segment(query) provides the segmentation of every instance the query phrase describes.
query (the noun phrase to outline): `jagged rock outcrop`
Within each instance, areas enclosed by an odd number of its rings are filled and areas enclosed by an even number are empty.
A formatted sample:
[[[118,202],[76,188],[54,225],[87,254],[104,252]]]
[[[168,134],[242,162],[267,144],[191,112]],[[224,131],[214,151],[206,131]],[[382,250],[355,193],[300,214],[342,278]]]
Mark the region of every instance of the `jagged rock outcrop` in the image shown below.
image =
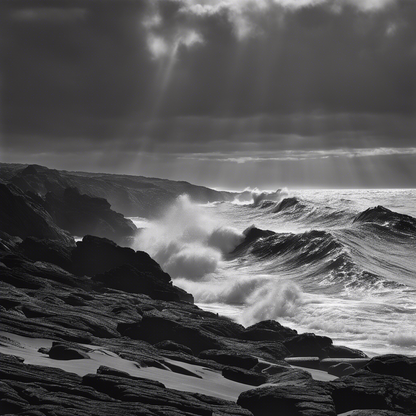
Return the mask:
[[[77,246],[72,252],[72,270],[79,276],[86,275],[92,277],[94,281],[102,284],[106,287],[133,293],[140,293],[148,295],[156,299],[171,301],[184,301],[193,303],[193,297],[183,290],[172,285],[171,279],[147,253],[120,246],[107,239],[91,236],[85,236],[81,242],[77,242]]]
[[[56,240],[64,243],[68,245],[74,245],[74,240],[68,232],[63,230],[56,225],[47,211],[32,198],[13,185],[0,182],[0,230],[12,236],[17,236],[21,238],[25,238],[31,236],[42,239]]]
[[[106,199],[94,197],[80,193],[77,188],[66,188],[60,195],[52,192],[48,192],[45,197],[45,207],[51,215],[55,223],[60,227],[68,231],[75,236],[83,236],[89,234],[110,239],[120,244],[126,244],[129,238],[133,237],[137,229],[131,220],[125,218],[123,215],[112,210],[110,204]]]
[[[114,415],[139,416],[178,416],[182,415],[195,416],[209,416],[215,414],[226,416],[251,416],[250,412],[229,401],[192,393],[181,392],[167,388],[160,382],[134,377],[119,371],[101,369],[95,374],[89,374],[83,377],[58,369],[32,365],[25,365],[17,358],[0,354],[0,414],[63,415],[74,415],[89,416],[101,414],[110,416]]]

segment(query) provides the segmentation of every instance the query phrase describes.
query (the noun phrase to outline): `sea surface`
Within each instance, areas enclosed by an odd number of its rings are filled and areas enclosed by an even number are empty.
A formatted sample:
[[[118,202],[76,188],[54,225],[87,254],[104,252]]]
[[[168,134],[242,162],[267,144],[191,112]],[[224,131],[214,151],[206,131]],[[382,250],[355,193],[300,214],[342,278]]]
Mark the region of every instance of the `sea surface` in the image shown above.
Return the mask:
[[[160,219],[153,221],[137,218],[133,218],[140,229],[133,248],[148,251],[173,278],[176,284],[194,295],[196,303],[203,308],[228,316],[247,326],[264,319],[273,319],[300,332],[310,332],[331,337],[335,344],[361,349],[371,356],[384,353],[401,353],[416,356],[416,190],[409,189],[347,190],[285,190],[246,192],[232,202],[215,202],[204,205],[195,204],[185,195],[178,198]]]

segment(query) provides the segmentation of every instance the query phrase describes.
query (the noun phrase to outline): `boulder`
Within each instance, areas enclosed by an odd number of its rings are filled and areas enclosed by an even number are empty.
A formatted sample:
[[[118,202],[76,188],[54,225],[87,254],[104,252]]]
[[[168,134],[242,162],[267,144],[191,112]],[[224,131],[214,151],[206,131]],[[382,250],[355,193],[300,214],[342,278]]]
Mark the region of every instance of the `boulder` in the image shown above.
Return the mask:
[[[58,360],[68,360],[87,359],[91,358],[86,353],[79,348],[75,347],[72,345],[58,342],[54,342],[48,353],[50,358]]]
[[[367,358],[367,355],[363,352],[359,350],[350,348],[344,346],[340,346],[330,345],[328,347],[324,348],[324,350],[330,358]]]
[[[416,413],[416,383],[401,377],[376,374],[365,370],[361,370],[351,375],[342,377],[328,383],[336,407],[337,413],[341,413],[357,409],[377,409],[397,411],[407,414]]]
[[[270,383],[282,385],[285,384],[302,385],[312,380],[312,375],[308,372],[304,370],[300,369],[293,368],[285,368],[285,371],[280,371],[270,375],[268,378],[268,382]]]
[[[370,362],[365,366],[365,369],[374,373],[397,376],[403,377],[416,383],[416,357],[408,357],[401,355],[391,354],[373,357]]]
[[[255,416],[336,416],[335,406],[330,393],[323,384],[313,380],[309,380],[299,384],[275,385],[269,385],[246,391],[240,394],[237,404],[251,411]]]
[[[156,316],[145,313],[141,321],[135,325],[131,325],[123,331],[119,328],[120,333],[133,339],[142,340],[152,344],[156,344],[165,340],[170,340],[178,344],[182,344],[191,349],[194,353],[198,353],[204,350],[211,349],[221,349],[221,344],[215,336],[193,324],[190,321],[188,324],[174,321],[162,316]]]
[[[283,326],[276,321],[270,320],[265,320],[257,323],[247,328],[242,332],[241,337],[243,339],[257,341],[269,340],[272,341],[280,341],[297,335],[296,331],[289,328]]]
[[[244,384],[255,386],[259,386],[267,382],[267,377],[263,374],[256,373],[256,372],[234,367],[223,367],[222,374],[224,378]]]
[[[296,335],[284,341],[283,343],[288,350],[295,356],[308,357],[315,357],[324,358],[328,357],[328,353],[324,350],[332,344],[331,338],[319,336],[311,333],[303,333],[305,334]]]
[[[245,354],[241,354],[236,352],[224,350],[206,350],[199,353],[199,358],[210,360],[212,360],[216,362],[227,366],[238,367],[244,369],[250,369],[254,367],[258,363],[258,359],[250,355]]]
[[[112,269],[126,264],[136,268],[141,271],[151,273],[157,278],[169,284],[171,277],[161,269],[158,263],[153,260],[147,253],[140,251],[135,252],[132,248],[121,247],[109,239],[88,235],[81,241],[77,242],[76,247],[72,253],[72,259],[75,274],[91,276],[102,274]]]
[[[158,275],[148,271],[143,271],[131,265],[125,264],[116,267],[103,273],[94,276],[93,280],[101,283],[106,287],[124,291],[125,292],[143,294],[147,295],[154,299],[158,299],[168,301],[193,301],[193,297],[182,289],[172,285],[171,282],[167,283],[165,279],[160,279]]]

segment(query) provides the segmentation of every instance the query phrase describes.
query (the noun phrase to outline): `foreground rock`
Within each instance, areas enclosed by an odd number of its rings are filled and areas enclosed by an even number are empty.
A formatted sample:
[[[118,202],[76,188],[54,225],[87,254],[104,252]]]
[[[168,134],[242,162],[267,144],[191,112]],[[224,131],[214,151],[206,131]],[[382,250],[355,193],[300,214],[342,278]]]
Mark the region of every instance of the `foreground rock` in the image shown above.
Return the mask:
[[[207,416],[216,415],[251,416],[250,412],[239,407],[235,403],[198,394],[186,393],[168,389],[160,382],[132,377],[125,373],[103,369],[97,374],[90,374],[83,377],[57,369],[24,364],[15,357],[0,354],[0,414],[63,415],[118,415],[169,416],[190,415]]]
[[[416,357],[411,358],[401,355],[388,354],[390,355],[386,355],[380,356],[374,358],[366,365],[365,369],[374,373],[397,376],[405,378],[412,381],[416,383]]]
[[[349,376],[343,377],[335,381],[329,383],[337,413],[341,413],[356,409],[381,409],[401,412],[407,414],[416,413],[416,384],[408,380],[401,377],[381,375],[361,370]]]
[[[336,416],[335,406],[330,393],[322,384],[310,380],[299,384],[292,384],[270,386],[262,387],[244,392],[240,396],[237,403],[252,412],[254,416],[292,416],[324,416]]]
[[[78,375],[53,368],[25,364],[22,359],[0,354],[0,414],[44,415],[145,415],[149,416],[210,415],[276,415],[305,416],[332,415],[365,408],[407,414],[416,413],[416,384],[411,380],[415,361],[401,356],[383,356],[371,360],[358,351],[332,345],[331,339],[310,334],[300,334],[273,321],[265,321],[246,328],[228,319],[200,309],[191,303],[192,297],[172,285],[170,278],[146,253],[120,247],[106,239],[88,236],[74,248],[62,241],[29,237],[24,240],[1,232],[0,237],[0,331],[43,340],[49,344],[31,355],[15,341],[0,334],[0,348],[2,352],[12,351],[24,358],[35,356],[49,365],[73,370],[89,368]],[[308,363],[316,369],[335,365],[342,375],[346,369],[355,373],[331,382],[314,381],[308,371],[291,368],[285,359],[296,364]],[[164,386],[193,388],[198,383],[208,383],[208,390],[213,379],[220,383],[212,394],[222,398],[222,389],[240,389],[232,396],[235,400],[242,390],[237,404],[198,393],[178,392]],[[140,378],[136,374],[145,374],[148,378],[158,373],[158,381]],[[355,371],[365,365],[370,371]],[[108,362],[121,364],[112,369]],[[206,384],[196,391],[205,392]],[[99,361],[104,356],[109,360]]]

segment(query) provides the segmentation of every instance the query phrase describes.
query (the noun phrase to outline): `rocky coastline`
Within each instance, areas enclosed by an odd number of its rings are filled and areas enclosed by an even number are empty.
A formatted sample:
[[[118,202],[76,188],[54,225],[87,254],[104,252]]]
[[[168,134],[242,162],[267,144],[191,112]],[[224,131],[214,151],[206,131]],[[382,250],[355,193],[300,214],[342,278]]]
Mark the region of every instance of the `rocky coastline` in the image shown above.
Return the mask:
[[[272,415],[293,416],[344,415],[363,416],[376,415],[395,416],[416,414],[416,359],[394,354],[370,358],[360,351],[333,344],[330,338],[308,333],[301,334],[274,321],[264,321],[246,328],[227,318],[205,311],[194,305],[192,295],[175,286],[170,278],[148,254],[121,246],[102,236],[88,235],[76,244],[69,231],[61,228],[44,204],[47,200],[8,183],[0,184],[0,415],[138,415],[155,416],[202,415],[265,416]],[[79,192],[69,191],[76,199]],[[62,206],[57,202],[55,208],[62,211]]]

